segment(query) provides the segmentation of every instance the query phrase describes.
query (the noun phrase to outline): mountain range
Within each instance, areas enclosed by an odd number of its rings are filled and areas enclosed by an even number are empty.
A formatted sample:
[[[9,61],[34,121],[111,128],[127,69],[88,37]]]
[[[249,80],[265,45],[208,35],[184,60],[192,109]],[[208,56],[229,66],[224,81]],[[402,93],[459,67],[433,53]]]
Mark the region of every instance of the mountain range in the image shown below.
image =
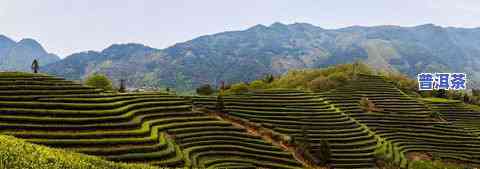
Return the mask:
[[[48,53],[45,50],[38,42],[32,39],[23,39],[18,42],[16,42],[9,38],[3,35],[0,35],[0,71],[29,71],[32,61],[35,59],[39,60],[40,66],[42,66],[61,60],[57,55]]]
[[[72,79],[81,79],[92,73],[98,72],[106,74],[116,81],[124,78],[129,86],[162,86],[174,87],[178,90],[187,90],[206,83],[217,85],[221,80],[230,83],[253,80],[268,74],[281,74],[290,69],[326,67],[333,64],[350,63],[356,60],[360,60],[377,69],[396,71],[408,74],[413,77],[419,72],[464,72],[468,74],[468,80],[470,85],[480,86],[480,43],[480,28],[463,28],[445,27],[429,24],[410,27],[392,26],[375,26],[371,27],[355,26],[337,29],[326,29],[306,23],[285,24],[275,23],[269,26],[257,25],[245,30],[225,32],[211,35],[202,36],[186,42],[179,43],[164,49],[157,49],[140,44],[115,44],[101,51],[90,51],[72,54],[64,59],[46,65],[42,71]],[[11,54],[4,55],[4,48],[11,52],[13,48],[8,48],[4,40],[0,40],[0,57],[10,56]],[[10,65],[7,61],[7,66],[14,67],[19,63]],[[4,62],[0,66],[6,66]],[[29,59],[27,64],[32,63]]]

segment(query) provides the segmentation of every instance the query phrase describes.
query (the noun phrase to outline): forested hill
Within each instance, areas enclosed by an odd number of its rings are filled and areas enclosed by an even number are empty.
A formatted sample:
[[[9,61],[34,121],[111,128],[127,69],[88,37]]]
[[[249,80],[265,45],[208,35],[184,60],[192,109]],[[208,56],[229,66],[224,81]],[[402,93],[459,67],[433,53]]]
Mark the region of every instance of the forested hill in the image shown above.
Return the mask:
[[[30,66],[33,60],[34,59],[38,59],[41,66],[49,64],[61,60],[57,55],[49,53],[42,47],[42,45],[33,39],[23,39],[17,42],[11,39],[6,36],[0,34],[0,71],[25,71],[30,70]]]
[[[326,29],[306,23],[288,24],[276,23],[269,26],[259,25],[240,31],[234,31],[202,36],[186,42],[176,44],[165,49],[156,49],[137,44],[126,44],[114,45],[101,52],[86,52],[74,54],[59,62],[50,65],[45,69],[48,73],[65,76],[70,79],[79,79],[94,72],[100,72],[105,73],[117,81],[121,78],[127,79],[127,86],[167,86],[179,89],[191,89],[204,83],[217,84],[222,80],[231,83],[253,80],[270,73],[277,74],[283,73],[290,69],[324,67],[330,65],[342,63],[349,63],[355,60],[360,60],[377,69],[395,70],[413,76],[420,72],[467,72],[469,81],[480,81],[480,28],[464,28],[442,27],[431,24],[422,25],[411,27],[389,26],[379,26],[369,27],[355,26],[338,29]]]

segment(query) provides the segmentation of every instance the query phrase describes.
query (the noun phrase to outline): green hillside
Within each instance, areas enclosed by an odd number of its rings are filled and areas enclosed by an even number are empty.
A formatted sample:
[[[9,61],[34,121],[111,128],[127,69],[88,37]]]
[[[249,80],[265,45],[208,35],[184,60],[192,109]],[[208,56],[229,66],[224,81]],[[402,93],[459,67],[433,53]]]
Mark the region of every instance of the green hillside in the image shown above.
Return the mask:
[[[397,151],[404,155],[413,152],[428,152],[433,154],[436,158],[451,159],[458,160],[477,165],[479,164],[480,151],[480,138],[476,135],[468,130],[449,121],[438,120],[435,116],[432,116],[433,112],[428,107],[403,93],[391,83],[379,76],[364,75],[351,84],[320,95],[350,116],[366,126],[380,138],[393,144]],[[380,110],[371,112],[366,112],[357,104],[361,98],[367,98],[373,102]],[[392,157],[397,160],[402,158]]]
[[[391,77],[365,74],[357,74],[331,90],[287,89],[258,89],[217,97],[183,97],[170,94],[149,92],[120,94],[109,93],[60,78],[43,74],[5,72],[0,74],[0,133],[2,140],[0,147],[2,152],[0,168],[26,168],[33,165],[54,165],[58,168],[112,168],[131,167],[122,163],[113,163],[109,161],[151,165],[138,167],[199,168],[326,168],[381,168],[387,166],[391,168],[441,168],[480,167],[479,112],[457,101],[448,101],[437,99],[420,99],[409,96],[398,88],[398,81],[392,81]],[[32,143],[64,150],[51,150]],[[76,153],[81,153],[98,157],[84,156]]]
[[[378,165],[378,160],[383,160],[401,167],[418,167],[419,162],[412,163],[415,155],[424,154],[429,160],[454,161],[469,166],[480,166],[480,138],[478,134],[478,124],[480,112],[462,107],[451,105],[441,108],[437,104],[430,106],[431,104],[418,101],[397,88],[398,82],[393,82],[382,76],[359,74],[356,78],[336,87],[332,90],[316,92],[307,92],[303,90],[285,89],[252,90],[237,94],[223,96],[224,111],[229,115],[256,122],[273,130],[291,136],[310,140],[312,152],[320,151],[320,143],[323,138],[329,141],[331,148],[331,165],[337,168],[372,168]],[[213,109],[216,102],[215,98],[203,97],[196,99],[196,104],[205,105]],[[367,98],[375,107],[374,111],[367,110],[363,107],[361,101]],[[444,119],[434,116],[438,110]],[[457,101],[449,101],[453,103],[460,103]],[[294,85],[299,81],[292,81]],[[299,75],[295,77],[303,77]]]
[[[480,50],[480,28],[465,28],[445,27],[429,24],[407,27],[390,25],[386,26],[354,26],[337,29],[327,29],[307,23],[295,23],[291,24],[275,23],[271,25],[257,25],[244,30],[231,31],[202,36],[185,42],[181,42],[164,49],[154,49],[141,45],[129,44],[113,45],[100,52],[83,52],[73,54],[60,61],[47,65],[42,71],[76,80],[81,79],[96,72],[106,74],[115,81],[126,79],[127,85],[137,87],[146,86],[167,87],[188,90],[195,88],[207,83],[216,86],[222,81],[230,84],[254,80],[268,74],[280,75],[292,69],[319,68],[349,63],[359,60],[376,69],[383,70],[397,71],[412,77],[423,72],[463,72],[468,74],[468,86],[480,87],[480,58],[478,54]]]
[[[23,140],[10,136],[0,135],[0,168],[3,169],[108,169],[112,168],[119,169],[155,169],[156,167],[144,165],[138,165],[110,162],[97,157],[91,156],[54,149],[43,146],[36,145],[28,143]]]
[[[426,104],[432,111],[439,112],[442,118],[448,121],[453,123],[458,126],[460,126],[474,133],[478,136],[480,136],[480,115],[479,111],[472,108],[460,101],[456,100],[452,100],[433,98],[423,98],[419,100]]]
[[[234,166],[251,168],[258,166],[269,168],[301,168],[301,164],[294,159],[291,154],[266,142],[258,137],[250,135],[243,129],[202,112],[192,111],[191,100],[163,93],[105,94],[99,90],[85,87],[63,79],[45,75],[37,75],[25,73],[0,73],[0,134],[13,136],[24,139],[29,142],[86,154],[100,156],[108,160],[135,163],[143,163],[163,167],[188,167],[211,168]]]

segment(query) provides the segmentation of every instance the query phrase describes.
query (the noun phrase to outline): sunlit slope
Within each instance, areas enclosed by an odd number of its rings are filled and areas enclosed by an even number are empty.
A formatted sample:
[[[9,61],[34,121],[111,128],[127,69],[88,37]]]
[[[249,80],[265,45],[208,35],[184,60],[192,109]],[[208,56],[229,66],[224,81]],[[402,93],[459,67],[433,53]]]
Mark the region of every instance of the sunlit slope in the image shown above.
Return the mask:
[[[153,169],[157,167],[143,165],[138,165],[110,162],[98,157],[91,156],[50,148],[43,146],[28,143],[23,140],[10,136],[0,135],[0,169],[33,169],[37,168],[46,169],[103,169],[111,168],[120,169]]]
[[[82,95],[97,94],[103,91],[102,90],[84,86],[74,82],[65,80],[65,79],[44,74],[35,74],[19,72],[0,72],[0,100],[11,101],[26,100],[30,100],[35,99],[40,97],[51,96],[76,95]]]
[[[453,159],[475,164],[480,164],[480,139],[471,132],[457,125],[434,118],[431,110],[423,104],[405,95],[391,84],[379,76],[364,75],[360,75],[356,81],[332,91],[320,94],[319,95],[338,107],[351,117],[364,124],[378,136],[392,142],[400,148],[402,153],[418,151],[432,152],[438,157],[446,159]],[[366,112],[359,106],[359,102],[362,97],[369,98],[380,110],[372,112]],[[474,115],[469,118],[477,118]]]
[[[57,89],[57,86],[67,87],[82,86],[75,84],[68,85],[63,79],[61,84],[55,85],[58,79],[45,77],[44,81],[48,81],[49,85],[41,85],[40,93],[29,87],[37,85],[38,77],[13,76],[0,74],[0,81],[8,78],[9,81],[22,81],[24,88],[15,88],[18,92],[26,95],[5,95],[0,102],[0,134],[12,135],[24,139],[29,142],[65,149],[87,154],[101,156],[108,160],[135,163],[147,163],[153,165],[165,167],[193,167],[210,168],[223,167],[232,168],[240,166],[252,168],[258,167],[277,168],[301,168],[301,164],[296,161],[289,153],[264,141],[257,137],[249,135],[244,129],[238,128],[229,123],[203,113],[192,111],[191,101],[182,97],[161,93],[117,94],[87,93],[71,93],[67,92],[60,94],[65,89]],[[83,89],[75,89],[88,91],[93,90],[87,87]]]
[[[374,153],[377,143],[373,135],[363,128],[352,119],[345,114],[333,108],[321,98],[310,93],[294,90],[271,90],[267,91],[260,91],[248,94],[229,96],[224,97],[225,110],[230,115],[246,119],[260,124],[275,131],[300,139],[306,139],[302,137],[302,129],[310,141],[314,152],[319,149],[321,139],[328,139],[332,154],[332,165],[336,168],[375,168],[375,162]],[[214,100],[206,98],[197,98],[195,101],[197,105],[212,105]]]
[[[479,136],[480,136],[480,112],[469,107],[461,101],[456,100],[452,100],[433,98],[429,98],[425,99],[422,99],[421,102],[425,103],[432,111],[440,113],[442,119],[447,120],[445,121],[451,122],[458,126],[460,126],[466,129],[471,131]]]
[[[295,137],[301,137],[303,126],[312,144],[314,149],[318,148],[318,143],[322,138],[329,141],[332,151],[332,164],[337,168],[374,168],[376,159],[385,157],[377,157],[374,152],[382,148],[388,142],[388,147],[394,146],[394,150],[387,150],[387,157],[403,166],[407,165],[406,155],[411,152],[427,152],[446,160],[453,159],[476,165],[480,165],[480,139],[478,135],[478,123],[479,117],[476,112],[471,111],[463,107],[449,105],[445,108],[438,104],[434,104],[434,111],[440,111],[444,120],[435,117],[435,113],[426,104],[419,102],[403,93],[391,83],[386,81],[381,76],[365,75],[359,75],[357,79],[346,85],[327,92],[319,93],[313,93],[294,90],[281,90],[253,91],[242,94],[224,96],[225,111],[229,115],[247,119],[279,132]],[[194,103],[198,106],[205,106],[215,110],[216,97],[196,97]],[[378,110],[371,112],[365,111],[360,105],[361,97],[370,99],[375,105]]]

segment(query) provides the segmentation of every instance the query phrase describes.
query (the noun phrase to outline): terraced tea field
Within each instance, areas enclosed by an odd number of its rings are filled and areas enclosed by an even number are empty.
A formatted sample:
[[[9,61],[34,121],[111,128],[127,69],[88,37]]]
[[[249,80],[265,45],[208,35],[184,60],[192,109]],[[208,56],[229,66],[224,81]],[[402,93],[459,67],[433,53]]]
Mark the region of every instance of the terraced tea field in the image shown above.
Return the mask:
[[[56,77],[38,74],[20,73],[0,73],[0,134],[13,136],[24,139],[29,142],[102,157],[109,160],[133,163],[145,163],[162,167],[203,168],[308,168],[295,158],[293,153],[263,137],[253,134],[245,128],[207,112],[197,111],[200,106],[216,111],[217,97],[196,97],[192,99],[164,93],[140,93],[120,94],[108,93]],[[317,93],[294,90],[266,90],[222,97],[225,109],[223,115],[244,120],[297,140],[307,140],[311,146],[311,152],[319,152],[323,141],[327,140],[331,152],[330,165],[335,168],[378,168],[379,153],[403,167],[408,167],[408,154],[412,152],[423,152],[434,153],[436,157],[460,161],[474,165],[480,165],[479,113],[465,107],[460,102],[434,102],[427,100],[416,100],[406,95],[379,76],[360,75],[357,80],[347,85],[327,92]],[[358,102],[363,98],[367,98],[373,102],[378,109],[372,112],[366,112]],[[432,112],[439,112],[443,119],[435,118]]]
[[[258,137],[250,135],[243,129],[234,126],[228,122],[220,120],[205,113],[192,111],[191,101],[182,97],[161,93],[121,94],[105,94],[100,90],[87,87],[59,78],[43,75],[37,75],[22,73],[0,73],[0,134],[9,135],[24,139],[30,142],[92,155],[100,156],[109,160],[136,163],[147,163],[153,165],[165,167],[231,168],[302,168],[301,164],[294,159],[291,154],[266,142]]]
[[[397,147],[401,154],[396,155],[400,155],[415,151],[435,153],[435,157],[440,157],[446,159],[454,159],[478,165],[480,162],[480,138],[472,132],[464,127],[451,122],[456,117],[462,116],[461,113],[453,116],[447,116],[447,121],[440,121],[431,117],[432,111],[425,105],[409,97],[393,86],[393,84],[386,82],[382,77],[374,76],[362,75],[354,82],[348,85],[329,92],[319,94],[319,96],[324,98],[334,105],[359,122],[364,124],[378,136],[392,143]],[[366,97],[382,110],[371,112],[366,112],[362,110],[358,103],[362,97]],[[479,112],[470,112],[469,119],[478,119]],[[462,111],[464,109],[457,109]]]
[[[246,119],[260,124],[275,131],[294,137],[301,137],[303,129],[311,142],[313,150],[319,149],[321,139],[327,139],[331,147],[333,167],[338,168],[375,168],[375,162],[374,153],[377,143],[373,135],[363,128],[344,113],[338,111],[322,99],[310,93],[306,93],[299,91],[279,90],[267,91],[253,93],[248,95],[228,96],[224,97],[225,110],[229,115]],[[197,98],[196,104],[212,105],[214,99],[205,99]]]
[[[454,100],[430,99],[421,99],[420,101],[426,104],[432,111],[440,113],[442,118],[449,122],[451,122],[458,126],[462,127],[474,133],[478,136],[480,136],[480,113],[477,111],[466,106],[463,102]]]
[[[392,84],[386,81],[381,76],[360,75],[357,80],[347,85],[328,92],[318,93],[311,93],[293,90],[277,90],[253,92],[245,94],[224,97],[225,110],[229,115],[246,119],[259,123],[276,131],[294,137],[300,137],[301,129],[304,128],[313,145],[312,149],[316,149],[320,140],[325,138],[330,143],[332,151],[332,157],[331,161],[336,168],[375,168],[375,151],[385,150],[385,156],[403,167],[408,167],[408,160],[407,155],[412,152],[426,153],[446,160],[457,160],[477,166],[480,164],[480,140],[478,136],[479,112],[470,111],[460,107],[452,107],[443,110],[455,110],[457,113],[443,111],[446,121],[441,121],[431,117],[433,112],[425,103],[419,102],[403,93]],[[362,97],[367,98],[375,104],[379,111],[366,112],[359,104]],[[195,104],[214,108],[215,98],[196,98]]]

